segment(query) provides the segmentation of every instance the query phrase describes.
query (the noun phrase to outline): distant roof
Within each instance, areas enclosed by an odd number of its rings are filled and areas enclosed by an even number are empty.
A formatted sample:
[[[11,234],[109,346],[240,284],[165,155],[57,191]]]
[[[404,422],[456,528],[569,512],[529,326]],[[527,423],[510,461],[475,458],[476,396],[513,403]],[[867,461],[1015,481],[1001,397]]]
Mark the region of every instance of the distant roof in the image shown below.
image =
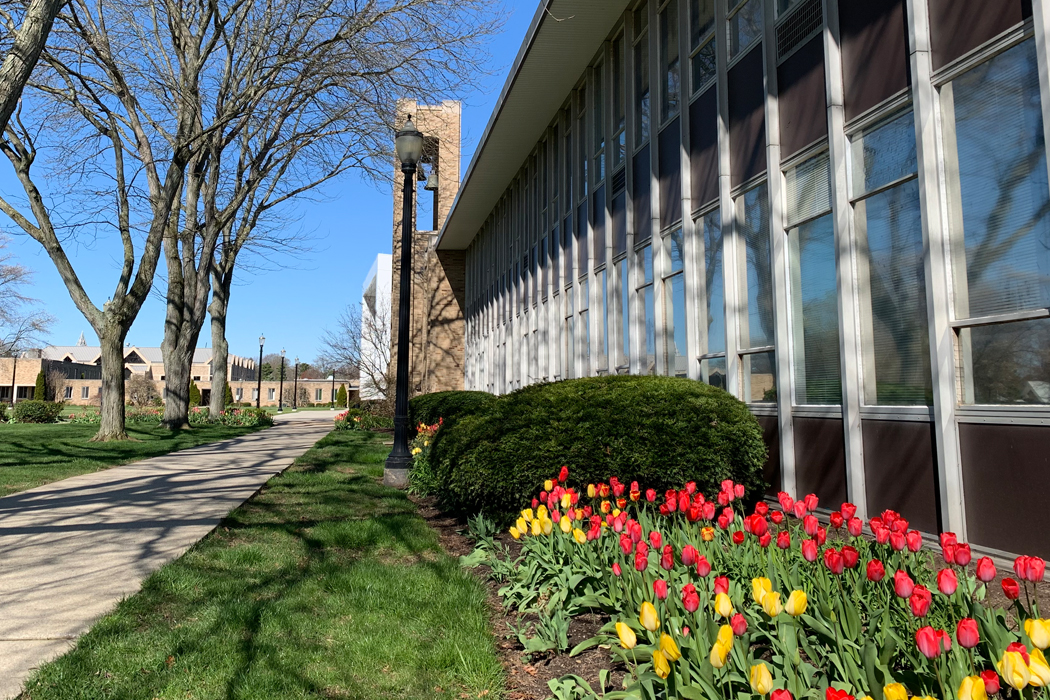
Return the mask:
[[[74,362],[90,364],[95,362],[101,355],[99,346],[76,345],[74,346],[49,346],[42,349],[41,354],[44,359],[64,361],[68,356]],[[125,357],[134,351],[148,364],[163,364],[163,356],[161,348],[155,347],[125,346],[124,351]],[[212,358],[213,352],[212,348],[199,348],[194,351],[193,363],[198,364],[209,363]],[[229,356],[231,360],[237,357],[231,353]]]

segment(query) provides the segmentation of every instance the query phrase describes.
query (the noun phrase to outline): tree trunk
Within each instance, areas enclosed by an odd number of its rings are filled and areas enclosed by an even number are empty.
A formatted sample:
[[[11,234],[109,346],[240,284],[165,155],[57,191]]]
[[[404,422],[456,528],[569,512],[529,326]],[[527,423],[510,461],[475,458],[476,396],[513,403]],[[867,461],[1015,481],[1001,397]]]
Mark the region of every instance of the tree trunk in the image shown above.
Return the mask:
[[[225,385],[228,380],[227,374],[228,358],[228,342],[226,338],[226,326],[228,303],[227,291],[222,283],[216,279],[213,283],[212,300],[209,306],[209,312],[211,316],[211,338],[213,351],[212,358],[212,390],[210,400],[210,414],[215,416],[225,409],[224,401]],[[261,372],[261,367],[256,369]]]
[[[177,347],[172,350],[163,352],[165,377],[164,415],[162,424],[170,430],[189,428],[188,416],[192,361],[192,354],[181,352]],[[168,342],[167,336],[164,342]]]
[[[125,428],[125,413],[124,390],[125,386],[123,344],[126,331],[113,324],[107,324],[112,326],[99,334],[101,353],[102,389],[100,415],[100,429],[92,441],[128,440]]]
[[[65,0],[33,0],[28,7],[21,27],[15,34],[13,43],[0,68],[0,134],[4,131],[12,114],[16,108],[24,87],[44,47],[53,24],[54,19],[61,7],[65,4]]]

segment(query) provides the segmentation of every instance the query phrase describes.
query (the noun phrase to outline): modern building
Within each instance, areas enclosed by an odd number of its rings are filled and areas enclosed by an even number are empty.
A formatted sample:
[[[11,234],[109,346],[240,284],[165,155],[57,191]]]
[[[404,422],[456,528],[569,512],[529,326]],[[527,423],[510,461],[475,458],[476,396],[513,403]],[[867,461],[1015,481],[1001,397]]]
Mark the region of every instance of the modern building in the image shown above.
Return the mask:
[[[361,400],[381,400],[387,398],[391,351],[390,340],[394,319],[391,314],[391,300],[392,256],[388,254],[378,254],[363,285],[360,318],[359,343],[360,395]]]
[[[983,549],[1050,555],[1048,530],[1034,524],[1050,498],[1050,197],[1046,148],[1050,111],[1050,4],[1043,0],[545,0],[540,5],[436,243],[437,256],[465,255],[465,387],[503,393],[534,382],[615,373],[675,375],[716,384],[748,403],[762,427],[770,452],[765,474],[773,492],[815,493],[830,507],[849,499],[864,516],[895,508],[927,534],[949,529]]]

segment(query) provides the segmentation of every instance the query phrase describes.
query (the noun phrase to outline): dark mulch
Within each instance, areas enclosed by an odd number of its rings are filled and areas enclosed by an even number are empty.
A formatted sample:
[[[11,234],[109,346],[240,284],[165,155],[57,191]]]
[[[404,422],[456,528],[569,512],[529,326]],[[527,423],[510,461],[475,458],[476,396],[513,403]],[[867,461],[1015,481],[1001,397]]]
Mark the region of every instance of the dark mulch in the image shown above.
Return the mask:
[[[488,567],[480,566],[473,572],[487,586],[490,615],[502,662],[507,674],[507,700],[542,700],[552,695],[547,681],[569,674],[575,674],[586,680],[597,690],[599,686],[599,672],[604,669],[612,669],[610,685],[614,690],[620,687],[624,674],[622,665],[615,668],[608,649],[592,648],[570,658],[568,653],[526,655],[510,625],[520,626],[517,612],[504,608],[497,593],[499,585],[490,579]],[[451,556],[469,555],[475,547],[463,533],[466,526],[461,520],[443,513],[435,507],[433,499],[413,499],[419,507],[421,516],[438,534],[441,545]],[[570,648],[594,636],[608,620],[604,615],[588,614],[572,619],[569,630]],[[516,543],[507,535],[501,535],[496,538],[513,547]],[[526,616],[525,621],[531,621],[530,616]]]

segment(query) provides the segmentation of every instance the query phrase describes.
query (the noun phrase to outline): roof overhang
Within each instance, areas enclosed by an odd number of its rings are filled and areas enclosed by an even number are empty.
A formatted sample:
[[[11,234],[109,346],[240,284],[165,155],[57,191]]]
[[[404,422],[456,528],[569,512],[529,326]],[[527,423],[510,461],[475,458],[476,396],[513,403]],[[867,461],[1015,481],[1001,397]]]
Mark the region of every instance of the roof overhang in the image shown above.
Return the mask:
[[[461,186],[439,235],[437,248],[447,250],[461,250],[466,248],[478,232],[526,158],[544,132],[628,5],[629,0],[541,0],[497,103],[464,177]]]

